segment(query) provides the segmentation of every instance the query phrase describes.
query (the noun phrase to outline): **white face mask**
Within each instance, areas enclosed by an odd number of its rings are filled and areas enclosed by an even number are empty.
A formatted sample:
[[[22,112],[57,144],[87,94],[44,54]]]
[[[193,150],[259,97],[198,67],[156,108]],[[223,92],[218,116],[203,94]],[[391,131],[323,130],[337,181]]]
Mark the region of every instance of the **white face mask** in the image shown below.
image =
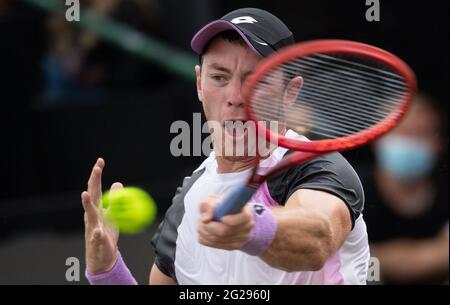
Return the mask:
[[[378,145],[376,147],[376,153],[378,161],[383,168],[401,180],[414,180],[427,175],[432,171],[436,161],[436,157],[431,147],[420,141],[408,137],[392,135],[388,135],[379,141]]]

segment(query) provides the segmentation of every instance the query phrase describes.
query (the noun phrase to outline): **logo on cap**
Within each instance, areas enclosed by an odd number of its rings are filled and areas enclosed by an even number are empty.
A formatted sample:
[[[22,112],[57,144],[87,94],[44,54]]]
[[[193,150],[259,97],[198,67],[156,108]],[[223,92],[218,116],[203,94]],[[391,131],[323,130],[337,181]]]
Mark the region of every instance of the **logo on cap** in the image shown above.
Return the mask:
[[[248,23],[253,24],[259,22],[252,17],[250,16],[240,16],[242,17],[237,17],[232,19],[230,22],[234,24]]]

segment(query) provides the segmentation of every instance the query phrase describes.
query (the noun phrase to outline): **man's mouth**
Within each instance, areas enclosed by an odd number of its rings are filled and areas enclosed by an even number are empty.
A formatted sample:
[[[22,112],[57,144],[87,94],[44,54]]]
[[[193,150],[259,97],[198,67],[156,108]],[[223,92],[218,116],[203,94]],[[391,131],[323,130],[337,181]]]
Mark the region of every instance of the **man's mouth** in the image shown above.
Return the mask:
[[[247,133],[250,126],[246,123],[250,121],[249,120],[243,119],[232,119],[224,121],[222,125],[225,131],[229,136],[236,137],[241,137],[245,135]]]

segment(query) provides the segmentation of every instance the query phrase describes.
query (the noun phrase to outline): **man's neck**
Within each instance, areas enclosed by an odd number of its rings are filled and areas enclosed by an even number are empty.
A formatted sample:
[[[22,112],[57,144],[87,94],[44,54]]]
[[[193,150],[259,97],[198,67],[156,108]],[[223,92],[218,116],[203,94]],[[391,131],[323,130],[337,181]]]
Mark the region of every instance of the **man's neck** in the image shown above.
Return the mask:
[[[228,157],[218,156],[217,158],[216,156],[217,166],[217,173],[225,173],[240,172],[248,169],[254,167],[255,163],[256,157],[252,156],[253,157],[238,157],[240,158],[232,157]]]

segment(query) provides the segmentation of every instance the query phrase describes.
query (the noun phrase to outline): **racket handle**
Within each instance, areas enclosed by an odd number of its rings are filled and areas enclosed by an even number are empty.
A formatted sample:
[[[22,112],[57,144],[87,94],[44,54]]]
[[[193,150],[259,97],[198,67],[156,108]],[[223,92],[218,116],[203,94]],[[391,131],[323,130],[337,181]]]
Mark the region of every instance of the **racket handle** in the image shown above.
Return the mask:
[[[236,214],[240,212],[245,205],[250,199],[257,189],[246,185],[243,185],[238,187],[230,194],[219,204],[215,210],[214,215],[214,220],[219,221],[223,216],[231,214]]]

